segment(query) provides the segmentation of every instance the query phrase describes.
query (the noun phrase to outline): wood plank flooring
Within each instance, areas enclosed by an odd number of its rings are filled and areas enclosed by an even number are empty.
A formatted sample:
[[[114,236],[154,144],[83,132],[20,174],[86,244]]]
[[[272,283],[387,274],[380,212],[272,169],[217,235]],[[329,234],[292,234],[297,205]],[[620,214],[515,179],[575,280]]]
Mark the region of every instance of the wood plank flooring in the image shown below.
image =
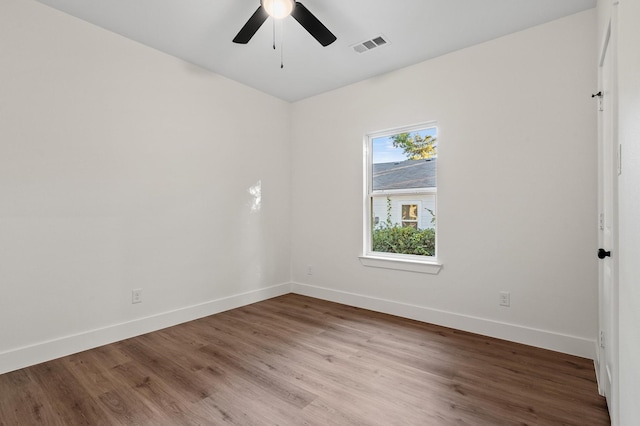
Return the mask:
[[[562,354],[301,296],[290,294],[6,374],[0,376],[0,425],[406,425],[610,425],[605,400],[598,395],[592,361]]]

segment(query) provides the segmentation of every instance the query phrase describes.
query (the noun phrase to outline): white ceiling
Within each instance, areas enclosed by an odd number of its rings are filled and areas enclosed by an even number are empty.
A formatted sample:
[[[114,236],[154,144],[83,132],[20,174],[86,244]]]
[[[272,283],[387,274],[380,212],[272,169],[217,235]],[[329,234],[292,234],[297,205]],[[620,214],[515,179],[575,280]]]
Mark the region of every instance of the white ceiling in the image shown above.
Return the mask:
[[[295,101],[432,58],[472,45],[584,10],[595,7],[595,0],[302,0],[303,4],[337,36],[337,42],[323,48],[290,16],[276,24],[277,40],[284,34],[284,68],[280,69],[280,47],[272,50],[273,26],[270,17],[247,45],[233,44],[232,39],[260,4],[259,0],[37,0],[43,3],[109,30],[287,101]],[[362,54],[356,53],[350,46],[382,34],[391,43]]]

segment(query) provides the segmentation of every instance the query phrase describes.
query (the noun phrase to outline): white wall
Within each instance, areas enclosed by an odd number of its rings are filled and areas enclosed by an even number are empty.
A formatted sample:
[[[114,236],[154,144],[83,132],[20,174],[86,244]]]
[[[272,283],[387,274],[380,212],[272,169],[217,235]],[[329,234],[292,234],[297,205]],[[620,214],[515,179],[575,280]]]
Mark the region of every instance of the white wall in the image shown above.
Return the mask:
[[[591,10],[295,103],[292,112],[293,217],[292,240],[292,275],[294,291],[590,357],[594,356],[597,329],[596,188],[596,112],[590,96],[596,86],[596,10]],[[363,134],[433,120],[437,121],[439,132],[438,187],[438,229],[440,257],[444,267],[438,276],[366,267],[359,262],[363,235]],[[511,308],[498,307],[498,291],[511,291]],[[313,275],[307,275],[307,265],[313,265]]]
[[[638,403],[640,392],[640,265],[638,261],[640,250],[640,65],[640,55],[638,47],[640,40],[640,3],[636,0],[620,0],[618,8],[619,25],[618,40],[618,67],[619,113],[619,141],[622,146],[622,172],[619,182],[619,248],[620,252],[619,287],[620,310],[619,315],[619,411],[620,425],[637,425],[640,421],[640,407]]]
[[[290,278],[290,187],[289,104],[123,38],[32,1],[2,0],[0,4],[0,373],[29,364],[288,291]],[[261,210],[251,209],[256,199],[248,190],[261,182]],[[143,304],[131,305],[131,289],[143,288]]]

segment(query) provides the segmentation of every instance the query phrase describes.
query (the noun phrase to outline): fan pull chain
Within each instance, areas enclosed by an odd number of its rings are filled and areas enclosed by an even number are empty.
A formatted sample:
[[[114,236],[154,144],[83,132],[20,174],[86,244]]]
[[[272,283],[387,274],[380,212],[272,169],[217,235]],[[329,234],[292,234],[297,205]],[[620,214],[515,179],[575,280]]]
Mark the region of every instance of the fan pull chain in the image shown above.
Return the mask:
[[[272,18],[272,20],[273,26],[272,24],[273,32],[273,48],[275,51],[276,47],[276,26],[275,19]]]
[[[281,69],[285,68],[284,67],[283,60],[284,34],[284,24],[281,24],[281,64]]]

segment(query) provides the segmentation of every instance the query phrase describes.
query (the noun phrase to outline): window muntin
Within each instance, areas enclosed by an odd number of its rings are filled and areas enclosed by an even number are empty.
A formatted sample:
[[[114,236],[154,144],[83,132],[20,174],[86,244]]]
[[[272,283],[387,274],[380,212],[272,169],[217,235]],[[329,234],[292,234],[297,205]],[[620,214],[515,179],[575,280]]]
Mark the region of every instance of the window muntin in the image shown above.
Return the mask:
[[[364,254],[406,259],[425,260],[434,259],[436,255],[436,206],[437,184],[436,177],[437,155],[437,129],[435,123],[425,124],[369,134],[366,139],[366,206]]]

